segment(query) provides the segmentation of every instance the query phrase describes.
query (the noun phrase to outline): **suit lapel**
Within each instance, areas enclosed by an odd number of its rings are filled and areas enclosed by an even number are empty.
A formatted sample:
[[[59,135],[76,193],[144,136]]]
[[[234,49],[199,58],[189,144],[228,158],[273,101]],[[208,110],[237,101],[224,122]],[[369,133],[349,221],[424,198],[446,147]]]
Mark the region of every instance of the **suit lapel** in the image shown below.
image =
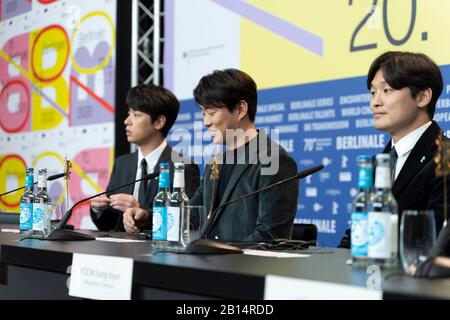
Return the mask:
[[[124,183],[130,181],[130,182],[136,179],[137,169],[138,154],[139,153],[135,152],[131,154],[131,158],[130,162],[124,167],[125,175]],[[133,195],[134,188],[136,184],[132,184],[132,185],[126,187],[126,191],[123,192]]]
[[[219,206],[232,199],[230,199],[232,193],[235,188],[247,169],[250,168],[251,164],[256,162],[251,161],[258,155],[250,155],[250,160],[245,161],[245,151],[244,153],[239,154],[239,158],[236,159],[236,163],[246,163],[244,164],[237,164],[234,166],[232,174],[225,189],[220,201]],[[212,223],[214,225],[218,220],[224,211],[225,207],[219,210],[216,214]],[[220,184],[220,177],[218,182]],[[219,171],[220,175],[222,173]],[[219,167],[222,168],[222,166]],[[209,211],[209,206],[208,209]]]
[[[205,166],[204,179],[204,197],[203,201],[204,205],[204,209],[207,215],[209,213],[211,206],[211,198],[213,195],[212,189],[213,183],[216,183],[216,181],[210,181],[209,177],[211,173],[211,165],[209,164]]]
[[[256,148],[250,147],[249,159],[245,159],[247,152],[243,152],[239,154],[239,158],[236,159],[238,163],[246,163],[236,165],[230,178],[220,202],[219,206],[230,200],[231,195],[233,191],[244,174],[252,165],[259,163],[258,153],[264,150],[266,155],[270,155],[271,140],[267,137],[265,132],[258,130],[258,138],[254,142],[258,143]],[[217,212],[212,223],[214,225],[218,220],[226,207],[225,207]],[[261,143],[267,143],[267,145],[261,145]]]
[[[433,156],[437,147],[434,142],[440,131],[439,126],[433,121],[429,128],[424,133],[420,138],[412,150],[393,185],[392,192],[393,190],[394,195],[399,194],[408,184],[412,179],[430,160]],[[390,150],[390,142],[386,149]]]
[[[238,182],[241,178],[244,173],[250,166],[249,164],[243,164],[239,165],[236,165],[234,169],[233,168],[233,173],[227,185],[223,195],[220,202],[219,206],[223,204],[227,201],[233,199],[229,199],[233,190],[234,190]],[[216,213],[212,222],[210,229],[211,230],[214,225],[219,219],[220,217],[223,213],[226,208],[226,206],[225,206],[217,212]],[[207,210],[209,210],[210,206],[210,202],[207,208]],[[220,178],[218,182],[219,184],[220,182]],[[207,212],[208,215],[208,211]]]

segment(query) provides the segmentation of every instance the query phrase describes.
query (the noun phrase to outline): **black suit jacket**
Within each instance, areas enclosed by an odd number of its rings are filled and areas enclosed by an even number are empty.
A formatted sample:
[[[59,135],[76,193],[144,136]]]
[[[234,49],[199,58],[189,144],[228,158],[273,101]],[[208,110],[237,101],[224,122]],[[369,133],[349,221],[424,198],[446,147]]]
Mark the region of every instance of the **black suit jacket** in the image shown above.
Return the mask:
[[[163,151],[155,167],[154,172],[159,172],[159,164],[165,162],[169,163],[170,171],[171,185],[173,185],[174,167],[174,162],[180,162],[187,163],[185,167],[185,191],[189,198],[193,196],[199,185],[199,170],[197,164],[190,164],[189,160],[183,158],[168,145]],[[113,168],[107,190],[113,189],[123,184],[129,183],[136,179],[138,156],[138,152],[124,155],[117,158]],[[91,207],[90,211],[92,220],[99,230],[107,230],[124,231],[123,222],[123,212],[110,208],[98,213],[94,212]],[[158,189],[158,179],[151,179],[149,183],[144,201],[140,201],[141,208],[147,209],[151,212],[153,201]],[[134,184],[120,189],[107,195],[122,193],[133,195]],[[151,229],[151,219],[146,223],[146,228]]]
[[[298,181],[294,180],[271,189],[249,197],[229,205],[218,211],[213,220],[208,238],[221,241],[255,241],[282,238],[291,238],[292,228],[297,209],[298,195]],[[237,163],[234,168],[223,193],[220,197],[219,205],[243,195],[297,174],[297,164],[282,147],[270,140],[264,132],[260,131],[258,141],[267,141],[259,152],[261,155],[267,154],[269,158],[261,160],[256,151],[250,154],[250,160],[243,165],[238,156]],[[213,196],[213,183],[220,183],[220,180],[210,180],[211,167],[209,163],[205,168],[203,183],[189,203],[195,205],[203,205],[207,212],[210,210]],[[271,175],[262,175],[263,169],[271,167],[274,161],[278,161],[278,169],[276,173]]]
[[[443,190],[443,177],[436,177],[435,172],[436,165],[434,161],[434,157],[437,150],[436,140],[441,130],[434,120],[417,142],[407,159],[392,187],[393,194],[398,203],[399,221],[400,225],[402,211],[409,209],[429,209],[434,210],[436,221],[436,231],[439,232],[442,226],[444,217]],[[350,248],[350,229],[348,229],[338,247]],[[390,151],[391,147],[391,140],[382,152],[386,153]],[[450,200],[450,190],[448,194]]]

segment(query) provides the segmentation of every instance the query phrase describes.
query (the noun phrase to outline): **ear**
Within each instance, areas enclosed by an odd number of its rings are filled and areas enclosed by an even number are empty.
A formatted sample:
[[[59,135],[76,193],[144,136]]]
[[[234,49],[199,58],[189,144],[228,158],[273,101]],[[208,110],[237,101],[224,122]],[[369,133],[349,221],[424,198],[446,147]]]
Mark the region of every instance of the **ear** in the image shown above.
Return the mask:
[[[237,112],[238,118],[238,120],[242,120],[248,113],[248,105],[246,101],[245,100],[241,100],[238,105],[234,111]]]
[[[430,102],[431,101],[433,92],[432,92],[431,88],[426,88],[418,93],[415,99],[418,107],[421,108],[426,108]]]
[[[153,127],[154,125],[155,129],[160,130],[165,126],[166,121],[166,117],[164,115],[160,115],[153,123]]]

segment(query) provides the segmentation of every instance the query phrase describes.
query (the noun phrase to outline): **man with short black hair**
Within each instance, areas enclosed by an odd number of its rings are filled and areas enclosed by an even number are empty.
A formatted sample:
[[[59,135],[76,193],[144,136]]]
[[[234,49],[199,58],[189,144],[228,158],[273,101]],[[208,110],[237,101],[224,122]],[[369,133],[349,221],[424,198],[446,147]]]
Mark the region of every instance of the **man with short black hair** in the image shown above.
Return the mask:
[[[412,209],[434,209],[436,221],[436,229],[438,233],[443,224],[444,216],[444,199],[443,179],[435,175],[436,166],[434,159],[437,148],[436,140],[442,131],[436,122],[432,121],[436,107],[436,103],[443,89],[443,80],[439,67],[426,55],[419,53],[393,51],[382,54],[374,61],[369,70],[367,80],[367,86],[372,95],[370,105],[374,118],[374,124],[377,129],[387,132],[391,135],[391,140],[382,152],[393,154],[395,149],[396,160],[394,166],[392,192],[398,203],[400,218],[403,210]],[[348,229],[339,246],[350,248],[350,229]]]
[[[294,175],[298,172],[296,163],[283,148],[269,138],[263,130],[257,130],[254,123],[257,109],[257,91],[256,82],[247,74],[237,69],[217,70],[202,77],[194,91],[194,97],[203,115],[203,121],[209,132],[214,143],[225,146],[225,151],[214,156],[210,164],[206,164],[203,183],[189,203],[195,205],[203,205],[208,215],[214,213],[206,223],[208,225],[206,237],[213,240],[226,241],[252,241],[269,240],[282,238],[287,239],[291,237],[294,218],[297,210],[298,192],[298,181],[294,180],[220,208],[226,202]]]
[[[186,193],[191,198],[199,184],[199,171],[197,165],[191,164],[189,160],[183,158],[167,144],[166,137],[177,117],[179,109],[179,103],[176,97],[168,90],[162,87],[151,84],[142,84],[130,89],[126,98],[126,104],[129,110],[128,115],[124,122],[128,142],[138,145],[138,151],[118,157],[115,162],[107,189],[112,189],[151,173],[158,172],[160,163],[167,162],[170,166],[171,181],[173,181],[173,162],[181,162],[188,163],[185,167]],[[144,208],[143,218],[134,226],[137,231],[145,227],[151,229],[151,213],[152,203],[158,188],[158,181],[154,179],[147,182],[142,181],[114,192],[109,196],[101,196],[91,200],[91,216],[92,220],[99,230],[113,230],[120,231],[124,230],[123,219],[123,213],[130,208]]]

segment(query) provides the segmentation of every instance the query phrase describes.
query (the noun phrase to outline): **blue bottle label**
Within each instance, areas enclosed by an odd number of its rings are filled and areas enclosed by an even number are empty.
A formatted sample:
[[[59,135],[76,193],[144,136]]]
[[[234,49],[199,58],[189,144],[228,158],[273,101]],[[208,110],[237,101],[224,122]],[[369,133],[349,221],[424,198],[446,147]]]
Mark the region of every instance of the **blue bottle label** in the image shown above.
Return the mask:
[[[33,207],[33,203],[20,203],[20,225],[19,229],[22,230],[31,230],[32,228],[32,219]]]
[[[360,168],[358,174],[358,188],[363,188],[367,189],[372,187],[373,183],[373,169],[371,168]]]
[[[368,217],[369,240],[368,253],[368,258],[376,258],[385,259],[394,258],[397,256],[398,238],[398,215],[394,215],[390,212],[369,212]]]
[[[34,179],[33,175],[29,175],[27,174],[26,176],[25,187],[32,188],[34,187]]]
[[[170,173],[165,171],[164,172],[160,172],[159,179],[159,188],[170,188]]]
[[[154,206],[153,209],[152,231],[152,239],[155,240],[166,241],[167,239],[167,208],[162,206]]]
[[[33,210],[32,229],[38,231],[42,231],[46,228],[48,227],[47,224],[48,217],[50,213],[50,206],[46,204],[40,203],[35,203],[33,207]]]
[[[170,241],[179,241],[180,239],[180,218],[181,208],[179,207],[170,206],[169,208],[168,206],[167,217],[168,224],[167,236],[167,240]]]
[[[351,230],[351,253],[352,257],[368,257],[368,212],[353,212],[351,216],[352,223]]]

